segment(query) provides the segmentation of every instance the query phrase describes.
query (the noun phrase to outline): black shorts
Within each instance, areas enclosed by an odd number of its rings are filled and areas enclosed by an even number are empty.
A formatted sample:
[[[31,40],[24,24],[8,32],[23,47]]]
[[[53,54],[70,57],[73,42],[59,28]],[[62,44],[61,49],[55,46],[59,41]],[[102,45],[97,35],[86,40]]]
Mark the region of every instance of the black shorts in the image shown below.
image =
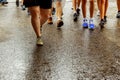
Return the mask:
[[[50,9],[52,6],[52,0],[24,0],[23,4],[27,7],[37,6],[41,6],[39,7],[45,9]]]

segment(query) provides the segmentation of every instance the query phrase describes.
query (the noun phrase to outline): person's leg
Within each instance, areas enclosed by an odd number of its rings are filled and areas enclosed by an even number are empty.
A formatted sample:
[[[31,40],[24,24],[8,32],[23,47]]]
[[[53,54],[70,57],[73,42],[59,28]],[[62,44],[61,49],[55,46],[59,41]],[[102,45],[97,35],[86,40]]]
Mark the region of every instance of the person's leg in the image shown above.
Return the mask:
[[[106,13],[107,15],[108,4],[108,0],[105,1],[105,6],[104,17],[104,21],[107,22],[107,17]]]
[[[53,11],[52,7],[49,12],[49,13],[48,17],[49,15],[47,22],[49,24],[53,24],[52,17],[52,9]]]
[[[76,21],[77,21],[78,13],[77,15],[76,8],[76,4],[77,4],[76,0],[72,0],[73,8],[73,20]]]
[[[103,27],[105,23],[104,21],[104,17],[105,13],[104,15],[105,11],[105,1],[107,0],[100,0],[100,17],[101,21],[100,22],[100,26]]]
[[[93,18],[94,12],[94,0],[90,0],[90,18]]]
[[[87,0],[82,0],[82,8],[83,18],[86,18],[86,6]]]
[[[80,7],[79,9],[81,2],[81,0],[78,0],[77,9],[76,9],[78,16],[80,13]]]
[[[62,9],[62,2],[59,0],[57,1],[56,2],[56,10],[57,22],[57,27],[59,27],[63,26],[64,22],[63,24],[62,17],[63,12]]]
[[[78,4],[77,8],[79,8],[81,3],[81,0],[78,0]]]
[[[82,11],[84,20],[83,18],[83,24],[81,25],[85,28],[88,28],[88,22],[86,18],[86,6],[87,0],[82,0]]]
[[[118,12],[116,16],[116,18],[120,18],[120,0],[117,0],[117,4]]]
[[[97,0],[98,11],[99,9],[100,11],[100,0]]]
[[[98,10],[97,15],[100,16],[100,2],[101,4],[100,0],[97,0],[97,4]]]
[[[28,8],[31,14],[31,21],[32,25],[37,37],[40,37],[41,36],[40,27],[40,18],[39,13],[40,15],[40,10],[39,6],[33,6],[35,7],[30,7]]]
[[[94,0],[90,0],[89,3],[90,1],[90,14],[89,27],[90,29],[94,29],[93,17],[94,13]]]
[[[49,17],[50,11],[50,9],[46,9],[40,8],[40,24],[41,26],[46,22]]]
[[[76,11],[76,0],[72,0],[73,10],[75,13]]]
[[[117,3],[118,11],[120,11],[120,0],[117,0]]]
[[[105,9],[105,1],[107,0],[101,0],[101,4],[99,5],[101,5],[100,12],[101,15],[100,16],[101,19],[104,19]]]

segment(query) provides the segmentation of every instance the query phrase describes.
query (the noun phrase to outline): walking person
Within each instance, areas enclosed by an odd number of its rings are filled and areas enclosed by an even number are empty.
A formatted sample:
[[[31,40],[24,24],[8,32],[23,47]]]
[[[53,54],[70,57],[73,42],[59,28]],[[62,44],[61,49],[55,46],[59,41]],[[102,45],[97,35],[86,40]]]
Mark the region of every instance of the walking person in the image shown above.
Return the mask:
[[[90,6],[89,11],[90,9],[89,13],[90,11],[90,15],[89,24],[88,21],[86,14],[87,15],[86,11],[87,1],[88,0],[82,0],[82,11],[84,20],[83,18],[83,25],[82,23],[83,28],[85,28],[94,29],[95,25],[94,24],[93,18],[94,12],[94,0],[89,0],[90,4]]]
[[[52,0],[24,0],[24,4],[27,8],[28,7],[29,10],[31,14],[31,22],[34,30],[36,34],[37,38],[36,44],[39,46],[42,46],[43,44],[43,42],[41,38],[42,34],[42,30],[41,32],[43,24],[47,21],[49,12],[50,10],[49,9],[51,8]]]

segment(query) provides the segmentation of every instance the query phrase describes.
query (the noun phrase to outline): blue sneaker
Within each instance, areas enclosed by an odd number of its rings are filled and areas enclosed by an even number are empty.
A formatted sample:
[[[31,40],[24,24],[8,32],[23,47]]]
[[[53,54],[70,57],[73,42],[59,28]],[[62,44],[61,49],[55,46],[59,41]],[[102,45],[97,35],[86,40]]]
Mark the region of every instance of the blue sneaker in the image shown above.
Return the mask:
[[[94,29],[95,28],[95,24],[94,26],[93,20],[89,20],[89,29]]]
[[[82,28],[88,28],[88,23],[87,19],[84,19],[83,22],[82,26],[84,27]]]

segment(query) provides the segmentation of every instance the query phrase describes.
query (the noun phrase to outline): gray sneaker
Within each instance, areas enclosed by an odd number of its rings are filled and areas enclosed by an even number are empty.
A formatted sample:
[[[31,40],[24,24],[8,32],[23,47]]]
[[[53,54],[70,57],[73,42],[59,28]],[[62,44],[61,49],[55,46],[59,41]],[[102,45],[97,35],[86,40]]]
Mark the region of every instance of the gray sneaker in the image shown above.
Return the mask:
[[[36,44],[38,46],[43,46],[43,42],[40,36],[39,38],[38,36]]]

